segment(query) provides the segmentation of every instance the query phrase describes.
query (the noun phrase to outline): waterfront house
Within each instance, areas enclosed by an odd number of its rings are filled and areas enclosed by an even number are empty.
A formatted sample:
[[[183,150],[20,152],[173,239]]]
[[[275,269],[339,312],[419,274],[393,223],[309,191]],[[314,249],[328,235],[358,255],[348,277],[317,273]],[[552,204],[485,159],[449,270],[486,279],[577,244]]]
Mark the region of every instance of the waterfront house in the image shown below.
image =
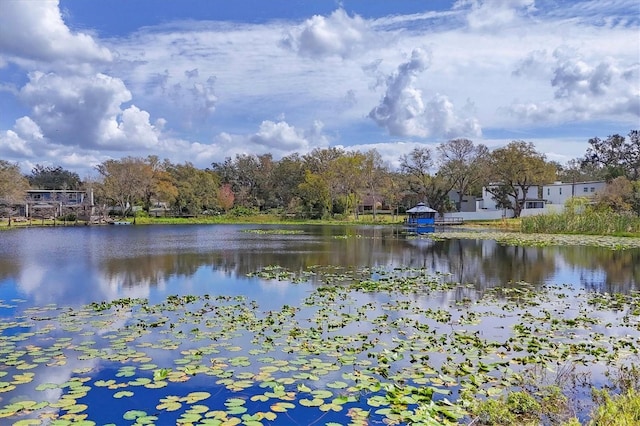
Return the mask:
[[[93,191],[77,190],[49,190],[34,189],[26,191],[26,202],[21,208],[20,214],[25,217],[57,217],[72,213],[77,217],[87,220],[93,213],[94,206]]]
[[[565,183],[557,181],[543,186],[543,196],[548,204],[564,205],[567,200],[574,197],[583,197],[592,198],[606,187],[606,181],[592,181]]]

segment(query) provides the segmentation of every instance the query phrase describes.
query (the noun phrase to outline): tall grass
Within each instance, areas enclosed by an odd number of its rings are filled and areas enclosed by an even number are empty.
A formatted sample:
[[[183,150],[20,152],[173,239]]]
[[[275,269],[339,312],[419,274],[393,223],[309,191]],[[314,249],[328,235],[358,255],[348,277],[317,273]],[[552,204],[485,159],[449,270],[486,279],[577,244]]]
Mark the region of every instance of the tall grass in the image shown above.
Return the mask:
[[[582,204],[568,203],[563,213],[552,213],[521,218],[521,231],[525,233],[557,233],[603,235],[640,235],[640,217],[630,213],[618,213],[608,210],[596,209],[588,205]]]

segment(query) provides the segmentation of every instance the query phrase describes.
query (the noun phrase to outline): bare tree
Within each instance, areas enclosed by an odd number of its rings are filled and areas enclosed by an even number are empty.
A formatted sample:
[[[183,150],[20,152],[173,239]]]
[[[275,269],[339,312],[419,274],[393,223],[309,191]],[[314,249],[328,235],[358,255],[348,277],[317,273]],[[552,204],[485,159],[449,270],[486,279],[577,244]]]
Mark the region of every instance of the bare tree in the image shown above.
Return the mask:
[[[470,139],[454,139],[441,144],[437,148],[440,168],[438,174],[449,181],[452,186],[458,193],[458,199],[456,203],[456,209],[460,212],[463,197],[469,193],[472,188],[480,183],[486,170],[486,165],[489,153],[488,148],[483,144],[475,145]]]

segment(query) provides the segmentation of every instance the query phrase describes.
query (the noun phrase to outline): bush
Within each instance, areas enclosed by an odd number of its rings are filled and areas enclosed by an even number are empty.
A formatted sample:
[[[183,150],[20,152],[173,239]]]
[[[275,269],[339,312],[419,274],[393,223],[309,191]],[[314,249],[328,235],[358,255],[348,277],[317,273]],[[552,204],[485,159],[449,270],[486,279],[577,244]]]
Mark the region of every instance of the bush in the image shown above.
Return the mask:
[[[619,395],[612,397],[607,390],[593,390],[594,399],[599,405],[594,411],[589,426],[604,425],[617,426],[640,425],[640,394],[634,390],[630,390],[625,394]]]
[[[236,217],[249,216],[251,216],[255,214],[255,210],[246,207],[240,206],[236,206],[229,210],[229,214]]]
[[[57,220],[61,221],[74,222],[77,220],[77,215],[74,213],[69,213],[65,215],[63,215],[58,217]]]

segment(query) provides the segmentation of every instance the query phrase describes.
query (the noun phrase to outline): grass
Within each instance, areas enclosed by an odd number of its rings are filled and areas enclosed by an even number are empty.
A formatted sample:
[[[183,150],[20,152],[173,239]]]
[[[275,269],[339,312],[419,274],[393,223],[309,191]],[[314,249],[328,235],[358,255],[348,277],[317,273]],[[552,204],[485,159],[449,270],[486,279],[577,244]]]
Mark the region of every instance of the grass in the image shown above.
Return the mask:
[[[357,225],[398,225],[403,223],[404,216],[393,216],[386,214],[379,214],[374,218],[372,214],[361,214],[356,221],[353,215],[328,219],[306,219],[286,218],[278,214],[261,213],[248,215],[202,215],[195,217],[168,217],[136,216],[135,225],[172,224],[285,224],[290,224]],[[88,224],[84,221],[68,222],[38,219],[18,221],[12,219],[10,228],[7,219],[0,219],[0,229],[14,228],[36,226],[83,226]],[[133,221],[132,216],[123,220]],[[121,220],[119,217],[114,220]]]
[[[556,233],[598,235],[625,236],[636,236],[640,235],[640,220],[637,216],[615,213],[608,211],[599,211],[587,210],[581,213],[568,212],[539,215],[522,218],[521,225],[522,232],[527,233]]]
[[[572,234],[640,237],[640,218],[633,216],[608,212],[587,210],[578,214],[574,212],[556,213],[519,218],[473,221],[465,221],[464,228],[494,229],[531,234],[535,233],[544,234]],[[135,218],[135,225],[172,224],[268,224],[285,225],[290,224],[301,225],[305,224],[324,225],[401,225],[404,221],[404,215],[394,216],[387,214],[377,214],[375,218],[372,214],[361,214],[356,220],[353,215],[339,216],[329,219],[306,219],[288,218],[281,215],[268,213],[257,213],[248,215],[235,215],[231,214],[210,216],[205,215],[184,218],[176,217],[157,217],[139,216]],[[37,226],[83,226],[87,224],[83,221],[69,222],[35,219],[31,221],[17,221],[13,219],[10,228]],[[0,230],[9,228],[7,219],[0,219]],[[133,217],[126,219],[132,221]]]
[[[502,398],[479,401],[473,409],[473,425],[498,426],[508,426],[516,424],[524,426],[538,426],[542,424],[557,424],[561,426],[579,426],[583,425],[577,418],[568,416],[570,412],[566,399],[561,393],[552,392],[550,397],[537,397],[526,391],[515,391]],[[633,426],[640,425],[640,394],[632,388],[623,394],[613,395],[606,389],[592,391],[595,404],[589,419],[584,426]]]

